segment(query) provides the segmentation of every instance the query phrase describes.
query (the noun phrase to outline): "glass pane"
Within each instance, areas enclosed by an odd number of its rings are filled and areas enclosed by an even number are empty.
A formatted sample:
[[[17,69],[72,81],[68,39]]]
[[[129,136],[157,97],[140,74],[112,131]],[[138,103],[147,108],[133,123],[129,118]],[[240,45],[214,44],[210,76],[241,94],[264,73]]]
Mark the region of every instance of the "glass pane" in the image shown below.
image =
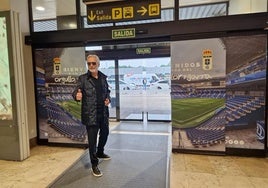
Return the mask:
[[[116,106],[119,106],[117,105],[116,104],[116,85],[114,76],[115,74],[115,64],[114,60],[100,60],[100,65],[99,70],[105,74],[106,76],[107,74],[107,80],[110,88],[111,94],[110,92],[111,99],[111,103],[109,107],[110,118],[116,118]]]
[[[227,9],[228,5],[227,2],[213,3],[207,4],[209,3],[203,3],[199,1],[191,1],[192,3],[187,2],[183,1],[179,1],[179,20],[192,19],[201,18],[214,17],[227,15]]]
[[[49,0],[51,1],[43,0],[32,0],[32,11],[34,26],[34,31],[36,32],[41,31],[62,30],[73,29],[77,29],[76,13],[76,9],[75,0]]]
[[[170,101],[170,58],[169,57],[165,58],[157,58],[137,59],[119,60],[119,73],[121,81],[120,92],[120,115],[121,119],[138,119],[147,118],[153,120],[170,119],[171,108]],[[148,114],[148,117],[145,116]]]
[[[230,1],[222,0],[214,0],[207,2],[209,1],[201,0],[194,0],[190,1],[186,0],[179,0],[179,20],[191,19],[202,18],[213,17],[229,15],[242,14],[247,14],[261,12],[267,12],[267,0],[228,0]]]

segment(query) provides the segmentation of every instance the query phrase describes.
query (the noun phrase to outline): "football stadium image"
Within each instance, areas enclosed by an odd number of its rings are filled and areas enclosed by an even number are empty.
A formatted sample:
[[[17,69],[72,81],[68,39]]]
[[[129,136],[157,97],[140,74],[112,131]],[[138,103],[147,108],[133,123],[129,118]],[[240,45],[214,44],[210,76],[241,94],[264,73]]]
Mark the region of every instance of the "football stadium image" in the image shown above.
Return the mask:
[[[224,79],[220,79],[223,81],[216,79],[209,82],[199,80],[199,83],[172,85],[172,101],[173,135],[173,146],[178,148],[197,149],[201,148],[203,150],[207,149],[212,150],[223,150],[225,146],[224,139],[225,141],[225,90]],[[198,86],[203,85],[210,85],[214,80],[216,83],[220,83],[224,84],[212,87],[206,87],[198,88]]]
[[[80,119],[81,109],[81,104],[73,100],[72,93],[75,87],[77,76],[75,75],[70,75],[60,76],[61,72],[57,71],[62,69],[61,68],[60,58],[50,58],[53,59],[53,63],[49,62],[50,66],[47,66],[42,60],[38,61],[36,69],[37,99],[38,116],[39,122],[40,127],[39,132],[41,138],[46,139],[53,143],[60,143],[87,144],[87,135],[85,126],[81,123]],[[36,55],[37,60],[42,59],[45,55],[50,54],[58,56],[62,53],[62,49],[56,49],[50,50],[42,51]],[[78,71],[85,71],[85,66],[84,69],[79,67]],[[78,51],[75,47],[73,50],[76,52]],[[81,72],[77,72],[78,75]],[[56,67],[60,67],[59,69]]]
[[[172,99],[172,105],[173,149],[187,149],[202,150],[223,151],[227,148],[246,148],[263,149],[265,133],[264,128],[265,100],[266,74],[265,41],[263,36],[259,35],[254,38],[242,37],[235,37],[197,41],[178,42],[176,50],[186,46],[188,50],[199,52],[199,57],[193,55],[187,59],[179,57],[174,58],[172,77],[172,89],[171,93]],[[241,53],[240,59],[235,57],[234,48],[239,44],[247,47],[247,51]],[[222,54],[226,54],[226,59],[218,56],[217,51],[222,51]],[[226,67],[226,76],[219,76],[224,73]],[[203,56],[200,55],[203,49]],[[182,52],[186,54],[189,52]]]
[[[87,143],[86,136],[86,131],[85,126],[82,125],[80,121],[80,116],[81,108],[80,103],[74,101],[71,94],[75,85],[65,85],[46,84],[49,86],[46,88],[43,86],[42,88],[41,79],[39,76],[38,81],[40,83],[39,87],[38,96],[38,103],[40,128],[40,135],[44,138],[48,138],[52,142],[62,142],[83,143]]]

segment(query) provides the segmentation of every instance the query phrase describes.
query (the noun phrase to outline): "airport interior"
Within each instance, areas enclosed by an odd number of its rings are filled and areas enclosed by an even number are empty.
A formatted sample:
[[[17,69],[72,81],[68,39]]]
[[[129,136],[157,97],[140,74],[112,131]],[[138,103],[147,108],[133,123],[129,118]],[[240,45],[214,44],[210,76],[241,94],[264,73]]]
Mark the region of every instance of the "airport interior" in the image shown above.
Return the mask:
[[[268,187],[267,91],[268,19],[268,0],[79,0],[1,0],[0,9],[0,175],[0,188],[27,188],[31,187],[48,188],[201,188],[261,188]],[[105,75],[109,93],[101,95],[109,99],[108,111],[109,134],[104,153],[112,157],[109,161],[99,157],[98,167],[103,174],[100,178],[92,172],[88,144],[89,138],[83,115],[83,101],[75,100],[73,94],[82,80],[80,76],[88,72],[91,65],[87,64],[88,55],[97,55],[101,61],[97,69]],[[83,91],[83,96],[97,96],[87,91]],[[85,85],[94,93],[96,88]]]

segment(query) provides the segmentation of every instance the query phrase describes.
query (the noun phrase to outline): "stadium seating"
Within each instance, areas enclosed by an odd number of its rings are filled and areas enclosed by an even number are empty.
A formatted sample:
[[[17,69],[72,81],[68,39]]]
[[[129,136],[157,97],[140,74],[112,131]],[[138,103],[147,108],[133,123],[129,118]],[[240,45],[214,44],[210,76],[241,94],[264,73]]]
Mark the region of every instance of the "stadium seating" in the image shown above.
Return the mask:
[[[262,113],[261,113],[264,109],[264,97],[241,96],[240,96],[231,96],[227,97],[226,109],[226,113],[227,127],[230,129],[235,128],[235,126],[239,126],[241,128],[245,128],[251,126],[249,125],[251,121],[256,121],[256,119],[262,119],[263,117]]]
[[[210,119],[198,126],[193,128],[186,129],[186,133],[188,138],[191,142],[194,147],[206,147],[217,144],[222,143],[225,139],[225,134],[224,130],[225,128],[225,114],[224,109],[222,109]]]
[[[84,125],[82,125],[80,121],[75,118],[70,114],[59,106],[53,98],[49,97],[45,98],[42,100],[39,99],[38,103],[38,112],[41,114],[45,114],[45,117],[47,117],[47,123],[55,130],[59,133],[59,137],[64,137],[69,138],[76,141],[83,142],[85,141],[86,137],[86,129]]]
[[[177,84],[173,84],[171,88],[171,95],[172,99],[189,98],[224,98],[226,93],[224,88],[199,88],[193,89],[184,88],[181,86]]]

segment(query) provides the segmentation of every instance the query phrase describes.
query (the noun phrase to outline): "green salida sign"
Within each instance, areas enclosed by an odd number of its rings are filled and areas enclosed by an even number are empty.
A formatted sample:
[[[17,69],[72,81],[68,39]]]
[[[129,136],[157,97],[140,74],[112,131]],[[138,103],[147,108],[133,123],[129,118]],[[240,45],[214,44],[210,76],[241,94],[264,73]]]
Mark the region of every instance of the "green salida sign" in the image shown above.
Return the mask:
[[[147,47],[148,48],[136,48],[136,54],[141,55],[147,54],[151,54],[151,48]]]
[[[135,28],[130,28],[128,29],[122,29],[112,30],[112,39],[116,39],[127,38],[134,38],[135,36]]]

